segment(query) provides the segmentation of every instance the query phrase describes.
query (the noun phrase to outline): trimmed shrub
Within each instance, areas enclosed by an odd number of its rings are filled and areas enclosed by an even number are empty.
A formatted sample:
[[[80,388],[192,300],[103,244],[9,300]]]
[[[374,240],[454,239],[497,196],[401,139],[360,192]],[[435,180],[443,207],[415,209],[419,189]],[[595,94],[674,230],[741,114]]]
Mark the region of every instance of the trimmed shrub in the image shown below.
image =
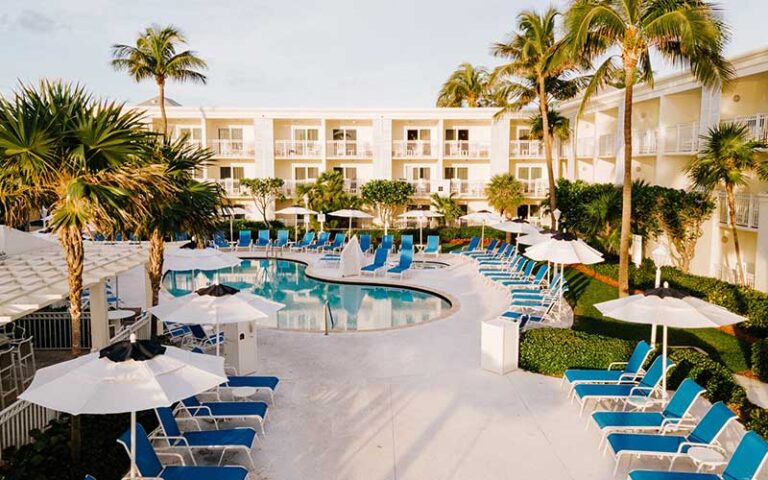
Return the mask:
[[[734,379],[731,372],[723,365],[713,360],[706,354],[690,349],[674,350],[669,357],[676,365],[669,377],[668,388],[676,389],[685,378],[690,378],[706,389],[708,399],[712,402],[722,401],[740,408],[747,403],[746,392]]]
[[[561,375],[567,368],[589,368],[598,369],[607,368],[611,362],[626,360],[630,356],[634,346],[634,342],[612,338],[566,329],[543,328],[530,330],[523,334],[520,345],[520,367],[526,370],[552,376]]]
[[[764,339],[757,342],[752,345],[751,362],[752,368],[751,366],[752,371],[760,380],[768,382],[768,339]]]
[[[746,423],[746,428],[749,430],[753,430],[764,438],[768,439],[768,410],[759,408],[754,408],[750,413],[748,421]]]

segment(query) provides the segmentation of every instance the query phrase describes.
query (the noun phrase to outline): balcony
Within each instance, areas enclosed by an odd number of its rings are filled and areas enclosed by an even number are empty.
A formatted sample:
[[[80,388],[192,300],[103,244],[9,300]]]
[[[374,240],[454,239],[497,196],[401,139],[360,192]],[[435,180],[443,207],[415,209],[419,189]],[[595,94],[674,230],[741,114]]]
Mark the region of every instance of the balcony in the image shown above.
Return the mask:
[[[210,147],[216,157],[222,157],[231,158],[254,157],[254,144],[251,142],[247,142],[240,140],[210,140]]]
[[[639,131],[633,130],[632,137],[633,146],[632,151],[633,155],[654,155],[657,151],[657,132],[654,128],[649,130]]]
[[[749,229],[758,229],[759,205],[759,197],[754,194],[735,194],[736,212],[736,226]],[[720,192],[718,199],[719,200],[720,224],[730,225],[728,204],[725,192]]]
[[[437,191],[436,187],[430,180],[424,179],[419,179],[417,180],[408,180],[406,181],[414,187],[414,196],[421,197],[428,196]]]
[[[486,183],[474,181],[455,179],[451,179],[449,180],[445,180],[448,184],[449,192],[460,198],[485,198],[485,191]]]
[[[510,158],[534,158],[538,159],[543,158],[545,154],[544,150],[544,146],[542,142],[538,140],[515,140],[510,142]]]
[[[240,179],[226,178],[228,179],[223,179],[207,180],[219,184],[222,188],[228,197],[240,197],[247,196],[248,192],[246,188],[240,186]]]
[[[392,146],[393,150],[393,158],[432,158],[436,156],[438,152],[437,144],[428,140],[402,140],[398,141],[394,141]]]
[[[739,123],[748,127],[750,140],[761,141],[768,141],[768,113],[759,113],[754,115],[726,118],[721,120],[721,123]]]
[[[344,179],[344,184],[343,188],[345,192],[354,194],[357,193],[359,188],[364,182],[362,182],[357,179],[350,179],[346,178],[348,179]]]
[[[326,154],[328,158],[372,158],[372,146],[370,142],[366,142],[354,140],[333,140],[327,142],[327,152]]]
[[[464,140],[444,141],[444,158],[449,159],[465,159],[469,158],[484,159],[489,157],[490,143],[486,142]]]
[[[606,134],[598,136],[598,157],[614,157],[616,153],[615,148],[615,134]]]
[[[536,198],[542,198],[546,197],[548,190],[548,181],[544,179],[539,179],[525,180],[521,179],[520,182],[522,183],[524,196]]]
[[[274,154],[275,158],[321,158],[321,142],[314,140],[276,140],[274,144]]]
[[[595,141],[594,137],[587,137],[583,138],[579,138],[577,141],[577,157],[584,158],[590,158],[594,156],[595,148]]]
[[[690,154],[698,152],[699,136],[699,124],[695,122],[670,126],[665,128],[664,143],[664,152],[674,154]]]

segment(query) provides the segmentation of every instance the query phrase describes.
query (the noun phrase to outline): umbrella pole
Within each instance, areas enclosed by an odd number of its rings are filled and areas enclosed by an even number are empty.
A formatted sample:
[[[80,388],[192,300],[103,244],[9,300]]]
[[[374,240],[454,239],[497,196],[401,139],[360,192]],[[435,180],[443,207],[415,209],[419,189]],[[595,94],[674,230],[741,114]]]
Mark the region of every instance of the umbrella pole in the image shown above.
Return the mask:
[[[419,221],[419,244],[423,244],[422,224],[422,220],[420,218]]]
[[[349,217],[348,237],[352,238],[351,237],[352,227],[352,217]]]
[[[131,480],[136,480],[136,434],[136,412],[132,410],[130,414],[131,430],[131,439],[130,443],[131,455],[130,476]]]
[[[485,220],[482,221],[481,231],[481,235],[480,250],[481,248],[481,251],[484,246],[484,234],[485,224]]]
[[[216,356],[219,357],[220,355],[220,331],[219,322],[218,309],[216,309],[216,326],[215,330],[216,352]]]
[[[230,219],[230,239],[234,241],[233,224],[234,214],[231,214]]]
[[[663,370],[662,375],[662,398],[666,399],[667,395],[667,362],[668,340],[668,329],[667,325],[663,325],[663,337],[662,366]],[[655,331],[655,325],[654,328]]]
[[[297,213],[295,216],[295,241],[298,242],[298,219],[299,215]]]

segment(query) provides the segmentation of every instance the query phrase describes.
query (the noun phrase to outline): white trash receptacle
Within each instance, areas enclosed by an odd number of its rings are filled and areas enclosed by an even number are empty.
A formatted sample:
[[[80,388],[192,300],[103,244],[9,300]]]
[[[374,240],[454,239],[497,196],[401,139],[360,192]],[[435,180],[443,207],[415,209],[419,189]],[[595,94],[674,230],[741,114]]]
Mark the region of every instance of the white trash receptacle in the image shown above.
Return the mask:
[[[499,374],[505,374],[518,368],[519,342],[519,323],[508,319],[498,318],[482,322],[481,339],[481,368]]]
[[[223,344],[223,351],[227,364],[236,368],[239,375],[248,375],[254,373],[257,369],[257,344],[256,321],[223,325],[225,340]]]

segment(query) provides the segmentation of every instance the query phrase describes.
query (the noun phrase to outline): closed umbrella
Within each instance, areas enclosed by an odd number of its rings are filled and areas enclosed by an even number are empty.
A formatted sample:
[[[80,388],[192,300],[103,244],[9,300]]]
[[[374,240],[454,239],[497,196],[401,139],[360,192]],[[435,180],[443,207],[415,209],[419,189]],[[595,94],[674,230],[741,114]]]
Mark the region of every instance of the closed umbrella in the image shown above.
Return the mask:
[[[286,215],[295,215],[296,224],[295,225],[295,240],[298,241],[298,217],[301,215],[305,215],[318,214],[318,212],[312,210],[304,207],[298,206],[292,206],[276,211],[275,214]]]
[[[593,305],[605,316],[626,322],[652,325],[654,329],[658,325],[663,326],[663,346],[662,350],[663,360],[663,371],[666,372],[666,364],[668,345],[668,327],[679,328],[717,328],[742,322],[747,319],[735,314],[720,306],[715,305],[676,289],[669,288],[668,283],[664,282],[663,287],[649,290],[642,293]],[[666,374],[663,379],[663,394],[666,395]]]
[[[176,402],[216,387],[227,381],[223,358],[194,353],[151,341],[138,340],[132,335],[130,340],[116,343],[96,352],[37,370],[30,386],[20,395],[20,399],[54,410],[76,415],[87,414],[110,414],[131,412],[131,479],[136,478],[135,434],[136,426],[136,412],[161,407],[167,407]]]
[[[484,245],[484,231],[486,223],[497,223],[503,221],[502,217],[495,213],[488,210],[481,210],[459,217],[460,219],[465,220],[470,222],[474,222],[481,223],[482,226],[481,231],[481,241],[480,246]]]
[[[422,222],[426,219],[443,217],[443,215],[439,213],[428,210],[409,210],[398,216],[401,218],[416,218],[419,225],[419,244],[423,244]]]
[[[340,254],[340,262],[341,276],[343,277],[359,275],[362,267],[363,257],[363,253],[360,247],[357,235],[355,235],[350,240],[343,248]]]
[[[338,217],[347,218],[349,219],[348,236],[352,237],[351,236],[352,226],[352,218],[363,218],[368,219],[373,218],[373,216],[363,211],[354,209],[343,209],[328,213],[329,215]]]

